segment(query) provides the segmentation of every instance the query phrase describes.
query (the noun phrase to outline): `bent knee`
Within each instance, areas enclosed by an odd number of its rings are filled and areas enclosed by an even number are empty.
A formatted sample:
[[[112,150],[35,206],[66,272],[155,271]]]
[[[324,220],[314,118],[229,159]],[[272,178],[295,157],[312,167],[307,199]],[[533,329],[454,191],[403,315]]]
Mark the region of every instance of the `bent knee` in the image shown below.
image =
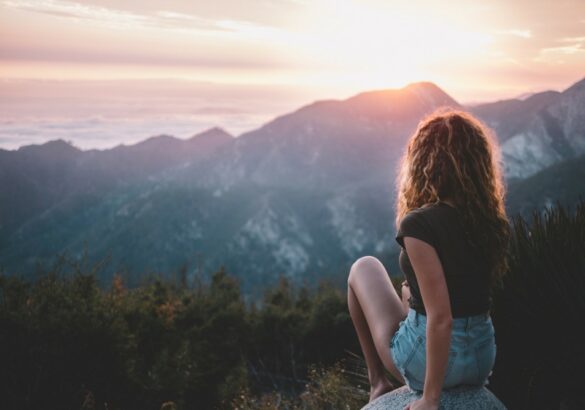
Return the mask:
[[[351,266],[348,278],[348,284],[354,281],[357,275],[360,275],[366,272],[371,271],[374,269],[378,269],[383,266],[379,259],[373,256],[366,255],[368,256],[363,256],[357,259]]]

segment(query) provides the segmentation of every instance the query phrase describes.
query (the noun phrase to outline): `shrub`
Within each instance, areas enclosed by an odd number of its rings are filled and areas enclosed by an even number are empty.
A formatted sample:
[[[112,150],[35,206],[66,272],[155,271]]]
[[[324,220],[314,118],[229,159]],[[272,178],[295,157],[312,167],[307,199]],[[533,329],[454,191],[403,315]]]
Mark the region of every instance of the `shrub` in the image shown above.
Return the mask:
[[[585,368],[585,350],[582,343],[582,335],[585,330],[585,201],[580,201],[573,214],[557,202],[556,206],[541,213],[534,211],[530,225],[518,216],[512,219],[513,233],[510,248],[510,270],[504,279],[502,288],[495,294],[493,319],[496,332],[497,355],[491,387],[510,409],[522,409],[585,408],[582,392],[583,372]]]

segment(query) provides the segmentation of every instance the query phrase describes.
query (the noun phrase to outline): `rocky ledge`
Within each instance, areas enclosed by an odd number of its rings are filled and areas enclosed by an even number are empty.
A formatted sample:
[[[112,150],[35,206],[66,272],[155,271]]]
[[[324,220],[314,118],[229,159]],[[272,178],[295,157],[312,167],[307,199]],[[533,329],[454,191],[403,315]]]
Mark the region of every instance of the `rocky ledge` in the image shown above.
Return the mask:
[[[446,390],[441,394],[440,409],[443,410],[460,409],[473,410],[506,410],[504,404],[491,392],[485,387],[478,388],[462,387],[458,387],[452,389]],[[421,397],[422,393],[411,390],[407,386],[403,386],[379,397],[362,408],[362,410],[401,410],[409,403]]]

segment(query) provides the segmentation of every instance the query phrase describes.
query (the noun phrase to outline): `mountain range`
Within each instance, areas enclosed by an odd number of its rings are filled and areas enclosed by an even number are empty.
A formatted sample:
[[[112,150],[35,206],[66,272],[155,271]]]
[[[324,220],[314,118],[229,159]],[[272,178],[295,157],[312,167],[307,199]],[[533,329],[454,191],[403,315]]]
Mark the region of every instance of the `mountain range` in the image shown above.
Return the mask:
[[[122,274],[130,285],[137,284],[146,274],[171,274],[182,270],[189,276],[206,275],[222,265],[240,279],[244,293],[253,297],[283,274],[296,282],[314,283],[323,277],[342,283],[353,260],[366,253],[379,256],[392,274],[399,275],[393,211],[397,162],[420,118],[444,105],[470,111],[493,129],[500,143],[508,190],[507,213],[525,216],[558,200],[570,206],[585,190],[585,78],[562,92],[548,91],[521,98],[464,107],[432,82],[413,83],[403,88],[367,91],[343,100],[319,100],[273,119],[259,128],[234,137],[217,126],[185,140],[166,135],[152,137],[133,145],[120,145],[111,149],[82,151],[61,139],[0,152],[0,264],[6,272],[32,275],[39,265],[49,265],[60,252],[91,261],[109,260],[99,273],[106,284],[115,272]]]

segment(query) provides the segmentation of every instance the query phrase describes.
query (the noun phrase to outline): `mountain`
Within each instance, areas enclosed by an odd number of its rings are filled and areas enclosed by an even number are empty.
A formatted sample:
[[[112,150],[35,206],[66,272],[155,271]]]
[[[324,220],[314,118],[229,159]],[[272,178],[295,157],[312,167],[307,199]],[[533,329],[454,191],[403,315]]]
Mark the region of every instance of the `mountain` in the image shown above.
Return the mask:
[[[0,150],[0,184],[3,188],[0,192],[0,237],[7,235],[23,223],[49,210],[59,203],[84,194],[102,195],[119,186],[143,180],[174,166],[178,166],[200,161],[231,141],[233,137],[221,129],[215,127],[194,136],[187,140],[183,140],[168,136],[157,136],[130,146],[122,145],[111,149],[82,151],[63,140],[55,140],[39,145],[24,146],[14,151]]]
[[[155,137],[131,147],[117,147],[106,152],[94,150],[83,157],[84,168],[98,175],[117,176],[126,183],[71,195],[28,220],[4,238],[5,247],[0,262],[9,269],[31,270],[34,263],[51,259],[56,252],[66,249],[79,256],[87,243],[90,259],[98,259],[110,254],[113,262],[105,276],[126,268],[135,272],[177,270],[184,263],[210,270],[222,264],[245,280],[248,291],[253,284],[274,281],[280,273],[299,280],[312,276],[336,275],[346,270],[350,261],[365,252],[391,252],[393,227],[392,208],[394,171],[392,167],[421,116],[443,105],[461,106],[433,83],[416,83],[399,90],[380,90],[361,93],[345,100],[316,101],[293,112],[276,118],[258,129],[225,143],[200,161],[176,161],[162,171],[138,178],[141,171],[137,166],[150,159],[142,153],[142,147],[156,147],[156,159],[166,164],[178,141],[171,137]]]
[[[460,107],[458,103],[432,83],[424,82],[412,84],[402,89],[364,92],[345,100],[333,100],[317,101],[288,114],[280,116],[256,130],[242,134],[234,142],[208,161],[197,165],[201,168],[213,167],[197,184],[220,193],[243,181],[261,186],[281,186],[317,189],[362,182],[382,173],[387,178],[388,164],[395,162],[402,150],[405,140],[414,129],[420,118],[440,106]]]
[[[225,145],[230,143],[234,138],[222,129],[217,127],[213,127],[190,138],[185,140],[166,135],[154,136],[130,146],[122,145],[106,150],[90,150],[83,157],[79,167],[92,175],[98,175],[102,178],[106,178],[107,183],[114,182],[114,183],[138,181],[146,177],[150,178],[162,172],[166,172],[175,167],[184,167],[204,160]]]
[[[581,198],[585,199],[585,154],[550,166],[523,180],[512,182],[509,187],[508,206],[508,212],[512,215],[521,215],[529,221],[533,210],[544,210],[553,206],[556,201],[566,205],[576,204]]]
[[[432,82],[414,83],[400,89],[367,91],[343,100],[322,100],[311,103],[235,138],[216,128],[185,141],[169,136],[152,137],[137,144],[104,150],[81,151],[62,141],[8,151],[0,150],[0,182],[11,187],[8,203],[0,202],[0,263],[7,271],[31,273],[36,263],[50,263],[56,254],[65,250],[78,259],[86,248],[92,262],[109,256],[110,262],[100,274],[106,283],[115,272],[125,272],[130,284],[137,284],[147,272],[172,273],[186,267],[189,275],[206,274],[222,265],[240,278],[244,293],[253,297],[282,274],[295,281],[313,283],[325,277],[344,283],[350,264],[359,256],[373,253],[382,259],[393,276],[399,274],[393,212],[397,162],[420,118],[444,105],[472,111],[495,130],[502,147],[510,191],[508,209],[523,213],[570,188],[579,191],[583,185],[563,176],[551,177],[550,190],[537,195],[533,177],[562,174],[553,167],[569,164],[582,152],[585,91],[582,81],[562,92],[543,92],[521,100],[508,100],[464,108]],[[36,153],[38,159],[25,161],[22,152]],[[576,161],[571,171],[575,176],[583,163]],[[11,178],[15,178],[25,189],[16,188]],[[62,147],[52,154],[47,145]],[[564,196],[568,201],[575,197],[573,192]]]
[[[482,119],[495,130],[500,139],[506,176],[511,179],[516,178],[522,179],[528,177],[549,166],[585,153],[585,78],[560,93],[550,91],[535,94],[524,100],[507,100],[470,107],[470,111]]]
[[[533,116],[541,110],[558,99],[561,93],[556,91],[547,91],[534,94],[524,99],[512,99],[483,104],[471,107],[470,111],[485,121],[488,125],[497,130],[499,141],[503,143],[522,131]]]
[[[44,144],[21,147],[17,152],[0,150],[0,201],[0,228],[3,232],[7,230],[9,231],[23,222],[46,209],[68,193],[70,188],[68,181],[75,174],[76,162],[83,152],[62,140],[55,140]]]

